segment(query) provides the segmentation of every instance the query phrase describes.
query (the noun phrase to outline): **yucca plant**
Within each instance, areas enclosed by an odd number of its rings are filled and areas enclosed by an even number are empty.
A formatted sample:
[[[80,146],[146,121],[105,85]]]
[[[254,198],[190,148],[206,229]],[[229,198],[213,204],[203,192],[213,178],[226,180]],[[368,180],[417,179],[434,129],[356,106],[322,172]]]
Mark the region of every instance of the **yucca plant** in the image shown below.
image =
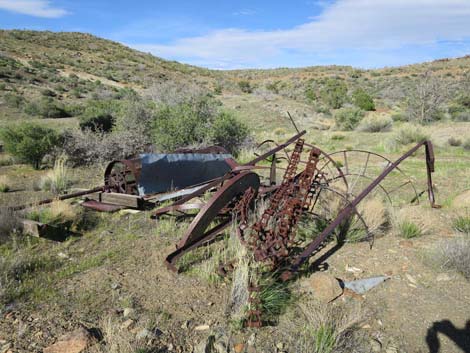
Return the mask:
[[[56,194],[61,194],[67,189],[70,184],[68,169],[66,165],[67,160],[66,156],[62,155],[56,160],[54,164],[54,168],[50,171],[41,179],[40,184],[40,189],[44,191],[50,191]]]

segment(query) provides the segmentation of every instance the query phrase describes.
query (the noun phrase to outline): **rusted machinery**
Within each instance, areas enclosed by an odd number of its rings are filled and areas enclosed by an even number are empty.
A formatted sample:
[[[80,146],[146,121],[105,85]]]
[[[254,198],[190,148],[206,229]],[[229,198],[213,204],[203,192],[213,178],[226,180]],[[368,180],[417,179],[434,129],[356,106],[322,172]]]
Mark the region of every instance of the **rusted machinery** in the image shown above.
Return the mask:
[[[424,141],[419,143],[395,161],[372,152],[360,150],[346,150],[328,154],[304,140],[305,131],[301,131],[280,146],[270,139],[257,146],[261,152],[250,162],[240,165],[221,147],[211,147],[200,150],[178,150],[171,154],[142,155],[136,159],[111,162],[105,170],[104,186],[63,196],[58,199],[87,195],[83,206],[102,211],[112,211],[126,207],[142,208],[158,206],[162,201],[175,200],[172,204],[158,208],[152,214],[152,218],[173,214],[194,217],[173,252],[166,257],[165,264],[171,270],[177,272],[177,263],[179,258],[189,252],[212,241],[234,222],[241,242],[252,252],[255,260],[262,263],[272,271],[280,272],[279,280],[286,281],[294,277],[301,267],[322,245],[334,233],[340,243],[347,240],[336,230],[346,227],[360,232],[362,240],[373,240],[374,234],[359,210],[361,201],[375,193],[391,203],[395,195],[400,194],[412,202],[417,202],[422,193],[427,192],[432,207],[438,207],[435,203],[432,179],[434,168],[434,155],[431,141]],[[419,194],[411,179],[401,171],[399,165],[424,146],[427,177],[427,189]],[[322,222],[322,226],[313,239],[303,239],[297,235],[298,225],[306,219]],[[250,285],[252,305],[247,324],[252,327],[261,325],[260,313],[256,306],[256,285]],[[333,197],[336,201],[336,209],[333,213],[327,207]],[[251,211],[262,204],[265,208],[257,213]],[[229,266],[221,265],[220,272],[224,274]],[[395,178],[385,178],[391,174],[396,174]],[[53,200],[44,200],[40,204],[48,203]]]

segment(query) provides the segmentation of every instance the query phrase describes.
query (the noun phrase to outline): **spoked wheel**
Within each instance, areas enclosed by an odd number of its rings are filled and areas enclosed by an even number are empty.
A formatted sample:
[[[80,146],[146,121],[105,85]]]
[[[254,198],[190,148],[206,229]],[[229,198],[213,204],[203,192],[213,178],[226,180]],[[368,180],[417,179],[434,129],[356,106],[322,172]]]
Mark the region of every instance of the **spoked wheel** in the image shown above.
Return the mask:
[[[119,193],[133,195],[139,195],[137,184],[137,179],[135,166],[129,161],[114,161],[109,164],[105,172],[105,188],[107,192]]]
[[[360,150],[344,150],[329,154],[330,159],[323,159],[319,165],[319,172],[326,171],[326,179],[329,187],[334,188],[343,193],[351,200],[355,197],[363,190],[386,168],[393,162],[382,155],[372,152]],[[382,181],[371,193],[372,197],[383,199],[391,204],[398,204],[404,200],[407,202],[418,199],[419,195],[411,178],[404,173],[398,166],[390,175],[390,177]],[[335,173],[335,169],[331,168],[331,164],[336,164],[336,170],[341,170],[342,175]],[[344,191],[344,177],[347,181],[347,189]]]

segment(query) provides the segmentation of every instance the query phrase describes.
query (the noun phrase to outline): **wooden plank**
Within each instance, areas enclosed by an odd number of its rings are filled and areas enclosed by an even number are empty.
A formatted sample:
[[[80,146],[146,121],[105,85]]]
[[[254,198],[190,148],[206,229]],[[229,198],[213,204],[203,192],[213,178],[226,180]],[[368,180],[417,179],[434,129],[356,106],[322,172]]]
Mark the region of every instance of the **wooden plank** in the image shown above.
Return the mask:
[[[143,204],[143,200],[140,196],[124,194],[116,193],[102,193],[100,202],[134,208],[140,208]]]

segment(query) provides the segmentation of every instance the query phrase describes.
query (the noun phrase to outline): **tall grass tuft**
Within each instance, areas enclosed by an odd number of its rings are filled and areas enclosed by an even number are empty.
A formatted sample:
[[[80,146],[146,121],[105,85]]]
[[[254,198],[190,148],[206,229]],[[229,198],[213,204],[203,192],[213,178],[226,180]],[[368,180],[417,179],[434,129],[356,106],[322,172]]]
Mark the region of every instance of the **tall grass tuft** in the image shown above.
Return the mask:
[[[366,118],[362,119],[357,129],[357,130],[367,132],[384,132],[388,131],[392,128],[393,122],[392,118],[388,116],[379,114],[369,114]]]
[[[461,215],[454,219],[452,225],[454,230],[461,233],[465,234],[470,235],[470,216],[466,215],[466,216]]]
[[[1,193],[5,193],[9,191],[10,189],[10,187],[9,182],[10,184],[9,178],[5,175],[1,175],[0,178],[0,191]]]
[[[400,127],[394,135],[392,139],[392,143],[399,146],[407,145],[413,143],[418,143],[423,141],[429,139],[429,136],[419,127],[415,125],[407,123]]]
[[[423,229],[416,223],[410,220],[402,220],[398,225],[398,235],[401,237],[408,239],[419,237],[423,235]]]
[[[55,161],[54,168],[50,171],[41,179],[40,184],[40,189],[44,191],[50,191],[56,194],[61,194],[69,187],[70,183],[69,175],[67,166],[66,165],[67,159],[64,155],[61,156]]]

